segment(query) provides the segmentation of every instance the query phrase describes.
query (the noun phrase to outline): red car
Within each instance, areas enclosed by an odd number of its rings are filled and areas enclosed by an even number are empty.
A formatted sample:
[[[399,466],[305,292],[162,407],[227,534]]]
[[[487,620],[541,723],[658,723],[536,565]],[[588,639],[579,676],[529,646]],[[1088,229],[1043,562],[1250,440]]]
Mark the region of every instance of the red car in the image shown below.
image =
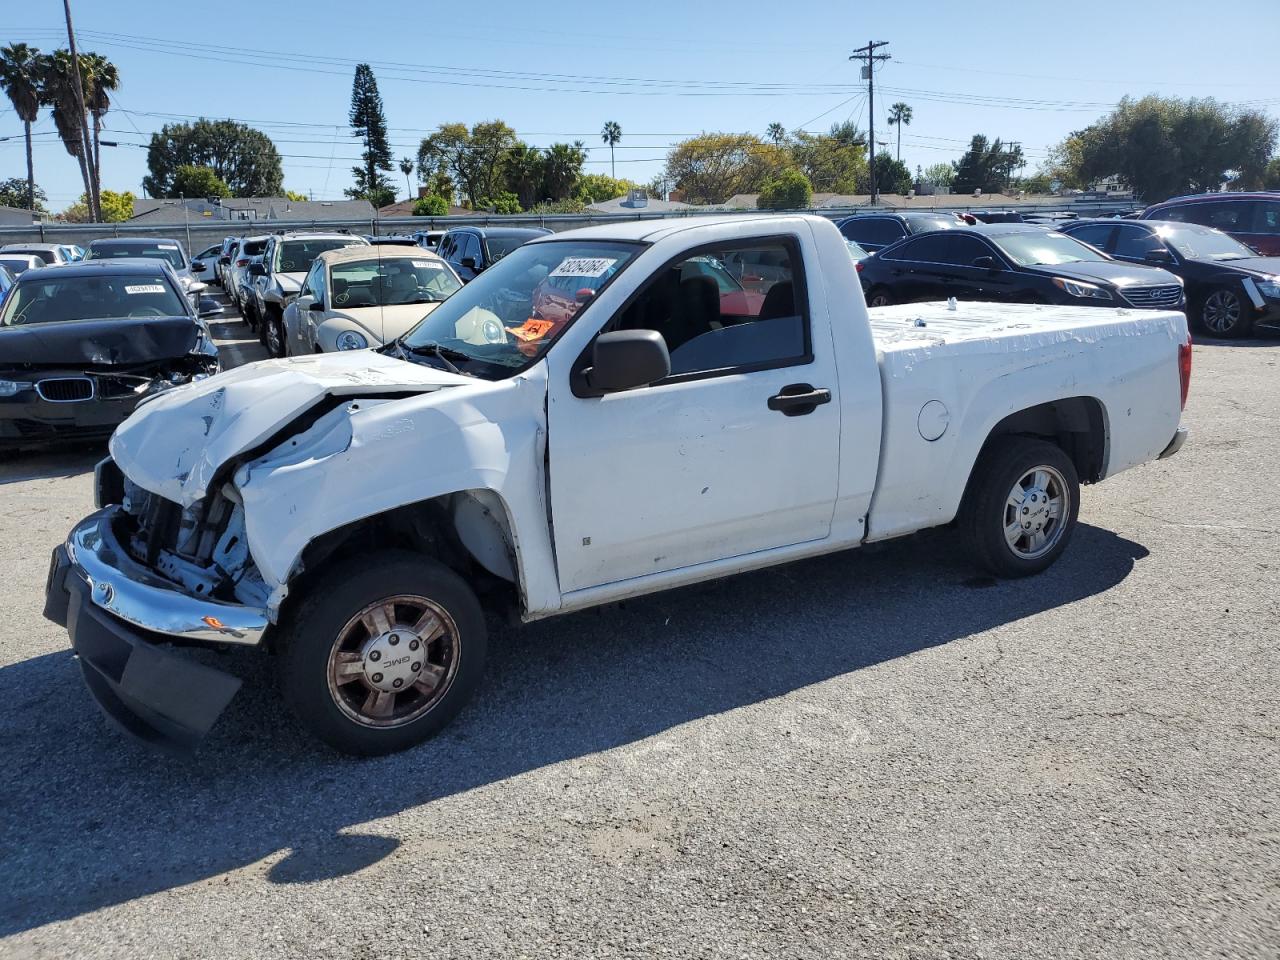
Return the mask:
[[[1280,256],[1280,192],[1256,192],[1252,193],[1216,193],[1174,198],[1148,207],[1140,214],[1140,219],[1192,223],[1219,229],[1265,256]]]

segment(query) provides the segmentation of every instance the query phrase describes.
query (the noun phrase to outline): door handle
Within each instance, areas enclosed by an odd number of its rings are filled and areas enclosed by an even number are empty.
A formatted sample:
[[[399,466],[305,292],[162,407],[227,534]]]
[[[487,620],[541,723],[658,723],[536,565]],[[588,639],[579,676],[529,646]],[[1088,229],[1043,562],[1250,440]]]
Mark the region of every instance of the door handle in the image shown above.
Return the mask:
[[[819,406],[831,402],[830,389],[816,388],[806,382],[784,386],[779,393],[768,399],[768,408],[782,413],[786,416],[797,416],[809,414]]]

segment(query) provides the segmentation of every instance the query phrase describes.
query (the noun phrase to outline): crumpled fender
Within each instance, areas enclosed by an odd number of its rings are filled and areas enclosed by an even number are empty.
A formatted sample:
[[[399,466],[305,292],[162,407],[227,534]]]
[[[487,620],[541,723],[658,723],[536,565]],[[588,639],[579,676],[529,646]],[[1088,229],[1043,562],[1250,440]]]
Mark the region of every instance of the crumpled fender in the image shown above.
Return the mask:
[[[559,606],[559,591],[550,539],[544,477],[546,372],[541,364],[520,375],[498,382],[470,381],[468,386],[400,399],[364,400],[355,397],[320,418],[312,427],[263,456],[239,467],[233,479],[244,505],[248,546],[261,575],[272,591],[271,610],[277,610],[306,545],[319,536],[356,521],[406,505],[462,491],[481,489],[495,493],[507,511],[517,562],[519,585],[528,610],[553,610]]]

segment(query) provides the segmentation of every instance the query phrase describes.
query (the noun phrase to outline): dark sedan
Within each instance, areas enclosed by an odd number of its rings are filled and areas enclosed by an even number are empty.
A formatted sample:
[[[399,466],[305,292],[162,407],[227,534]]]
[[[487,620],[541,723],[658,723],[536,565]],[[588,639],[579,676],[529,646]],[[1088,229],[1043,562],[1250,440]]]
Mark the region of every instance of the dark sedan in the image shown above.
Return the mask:
[[[441,240],[437,254],[446,259],[465,284],[489,266],[523,244],[535,238],[553,232],[543,228],[516,228],[463,227],[450,230]]]
[[[1117,262],[1099,251],[1064,234],[1027,224],[988,224],[911,236],[857,264],[869,306],[948,299],[1063,304],[1091,306],[1182,309],[1183,285],[1177,277],[1158,267]]]
[[[1259,257],[1253,249],[1217,229],[1190,223],[1144,220],[1086,220],[1063,225],[1058,229],[1123,261],[1157,265],[1182,278],[1186,292],[1188,317],[1199,329],[1216,336],[1235,338],[1249,335],[1256,325],[1280,328],[1280,257]]]
[[[51,441],[106,438],[145,397],[218,371],[217,351],[170,268],[157,261],[92,261],[27,272],[18,278],[0,310],[0,446],[33,446]]]
[[[911,235],[963,226],[963,221],[955,214],[917,211],[904,212],[861,214],[841,220],[837,225],[844,237],[855,242],[868,252],[875,252]]]

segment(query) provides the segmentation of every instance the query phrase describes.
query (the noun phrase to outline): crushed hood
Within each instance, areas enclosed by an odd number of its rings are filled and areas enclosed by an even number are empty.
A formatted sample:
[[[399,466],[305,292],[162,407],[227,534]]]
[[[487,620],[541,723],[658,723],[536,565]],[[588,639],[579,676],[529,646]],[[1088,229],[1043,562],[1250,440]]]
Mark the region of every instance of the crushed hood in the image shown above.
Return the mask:
[[[95,367],[129,365],[183,357],[194,349],[201,329],[191,316],[75,320],[0,327],[0,366],[11,368],[24,366]]]
[[[259,446],[327,396],[360,396],[401,392],[412,395],[475,382],[469,378],[365,350],[253,363],[183,387],[170,390],[141,405],[117,430],[110,441],[111,456],[130,480],[149,491],[188,507],[202,498],[220,467],[242,453]]]

